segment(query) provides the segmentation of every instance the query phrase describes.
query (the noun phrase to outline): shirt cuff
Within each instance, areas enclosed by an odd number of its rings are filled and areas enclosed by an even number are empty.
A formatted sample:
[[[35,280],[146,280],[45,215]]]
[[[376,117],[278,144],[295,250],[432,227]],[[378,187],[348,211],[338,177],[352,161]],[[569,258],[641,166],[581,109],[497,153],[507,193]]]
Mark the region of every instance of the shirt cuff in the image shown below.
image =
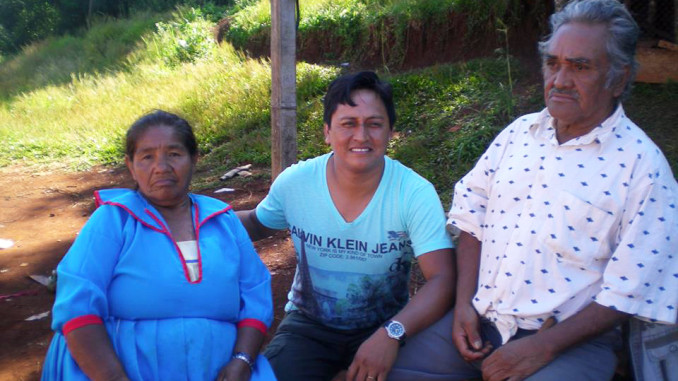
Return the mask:
[[[96,315],[84,315],[72,319],[67,322],[63,325],[62,330],[63,335],[66,335],[72,331],[79,328],[89,325],[102,325],[103,323],[102,319]]]
[[[262,334],[266,335],[267,331],[267,327],[264,323],[259,320],[249,318],[251,319],[246,319],[242,320],[237,324],[237,328],[247,327],[251,327],[256,329],[260,331]]]

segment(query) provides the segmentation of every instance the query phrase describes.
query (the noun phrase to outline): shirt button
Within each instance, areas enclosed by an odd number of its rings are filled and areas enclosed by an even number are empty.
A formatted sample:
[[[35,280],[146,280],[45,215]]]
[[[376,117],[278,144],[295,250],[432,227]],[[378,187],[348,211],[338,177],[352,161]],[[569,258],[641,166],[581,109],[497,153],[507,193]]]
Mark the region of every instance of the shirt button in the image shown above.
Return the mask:
[[[669,351],[673,353],[674,352],[678,351],[678,346],[674,344],[673,344],[669,346]]]

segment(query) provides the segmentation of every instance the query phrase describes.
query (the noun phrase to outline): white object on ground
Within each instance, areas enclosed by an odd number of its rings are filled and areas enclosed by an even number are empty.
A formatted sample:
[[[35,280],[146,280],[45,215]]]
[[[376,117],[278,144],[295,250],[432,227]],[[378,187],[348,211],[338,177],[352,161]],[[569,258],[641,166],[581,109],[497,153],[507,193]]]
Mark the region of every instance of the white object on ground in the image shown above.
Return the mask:
[[[42,319],[46,317],[50,314],[50,310],[39,314],[33,315],[25,319],[25,321],[30,321]]]
[[[7,249],[13,246],[15,242],[9,239],[0,239],[0,249]]]
[[[29,278],[45,286],[48,286],[49,282],[50,284],[49,277],[41,275],[30,275]]]
[[[237,175],[241,172],[245,171],[251,168],[252,164],[247,164],[230,170],[219,178],[223,181],[229,179],[236,176]]]

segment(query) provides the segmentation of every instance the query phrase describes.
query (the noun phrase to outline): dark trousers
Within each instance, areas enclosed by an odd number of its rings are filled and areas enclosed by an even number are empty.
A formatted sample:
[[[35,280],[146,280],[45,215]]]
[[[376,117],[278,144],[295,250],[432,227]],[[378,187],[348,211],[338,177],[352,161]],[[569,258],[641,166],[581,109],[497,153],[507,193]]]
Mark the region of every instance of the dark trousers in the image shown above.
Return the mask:
[[[461,356],[452,342],[452,330],[453,314],[451,310],[438,322],[411,338],[406,345],[401,348],[395,364],[388,377],[388,381],[457,381],[481,378],[480,363],[467,363]],[[617,361],[614,351],[621,347],[621,336],[619,331],[613,330],[566,351],[556,358],[550,363],[524,381],[560,381],[564,380],[591,381],[602,381],[609,380],[613,377]],[[491,342],[494,348],[499,348],[501,344],[500,334],[492,323],[486,321],[481,324],[481,332],[483,339]],[[520,329],[510,340],[515,340],[537,333],[533,331]]]
[[[264,351],[279,381],[323,381],[330,380],[341,370],[347,369],[359,347],[378,327],[354,330],[343,330],[327,327],[307,317],[299,311],[291,311],[285,317],[279,326],[274,337]]]

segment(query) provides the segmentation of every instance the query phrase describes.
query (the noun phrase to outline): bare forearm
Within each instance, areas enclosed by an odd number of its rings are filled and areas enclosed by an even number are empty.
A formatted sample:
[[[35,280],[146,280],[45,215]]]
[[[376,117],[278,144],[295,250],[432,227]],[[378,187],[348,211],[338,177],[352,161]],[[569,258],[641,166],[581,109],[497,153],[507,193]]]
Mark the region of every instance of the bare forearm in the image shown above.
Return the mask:
[[[454,265],[454,255],[451,249],[442,249],[419,256],[419,265],[427,281],[424,285],[409,302],[394,318],[405,326],[408,335],[413,335],[439,320],[452,306],[454,300],[456,273]]]
[[[266,227],[260,222],[256,216],[256,213],[254,209],[248,210],[236,211],[236,214],[248,233],[252,241],[256,241],[265,238],[269,237],[275,233],[275,229],[270,229]]]
[[[83,372],[91,379],[95,381],[107,381],[128,380],[124,370],[112,346],[107,333],[103,325],[95,324],[81,327],[69,332],[66,336],[67,345],[72,356]]]
[[[582,310],[574,315],[550,328],[543,330],[537,334],[549,353],[554,357],[568,349],[576,345],[591,339],[617,326],[629,318],[629,314],[611,309],[593,302]]]
[[[468,233],[462,231],[459,240],[456,254],[457,268],[457,278],[456,297],[457,303],[471,303],[472,299],[476,292],[478,279],[481,248],[481,242]]]
[[[249,327],[242,327],[238,329],[238,334],[235,346],[232,354],[243,353],[253,361],[255,362],[264,339],[264,334],[255,328]],[[220,372],[219,376],[217,380],[224,380],[228,381],[239,380],[249,380],[252,372],[248,363],[241,358],[233,357]]]
[[[408,336],[414,335],[432,324],[441,318],[452,306],[454,298],[454,276],[441,276],[429,280],[417,293],[400,313],[395,316],[394,320],[400,321],[407,329]]]
[[[441,249],[424,254],[419,257],[418,263],[427,282],[412,299],[393,319],[402,323],[408,336],[414,335],[437,321],[449,310],[453,301],[455,277],[453,253],[451,249]],[[360,346],[348,370],[346,379],[363,381],[368,374],[376,380],[386,379],[397,356],[399,348],[399,343],[387,336],[386,329],[379,329]]]
[[[260,331],[252,327],[245,326],[238,329],[238,334],[236,342],[233,353],[243,352],[255,359],[259,352],[265,337],[265,335]]]
[[[507,342],[487,357],[482,364],[483,379],[488,381],[513,380],[523,380],[551,362],[558,356],[570,348],[585,342],[602,334],[627,319],[629,315],[600,305],[594,302],[576,314],[549,328],[543,327],[535,334]]]

